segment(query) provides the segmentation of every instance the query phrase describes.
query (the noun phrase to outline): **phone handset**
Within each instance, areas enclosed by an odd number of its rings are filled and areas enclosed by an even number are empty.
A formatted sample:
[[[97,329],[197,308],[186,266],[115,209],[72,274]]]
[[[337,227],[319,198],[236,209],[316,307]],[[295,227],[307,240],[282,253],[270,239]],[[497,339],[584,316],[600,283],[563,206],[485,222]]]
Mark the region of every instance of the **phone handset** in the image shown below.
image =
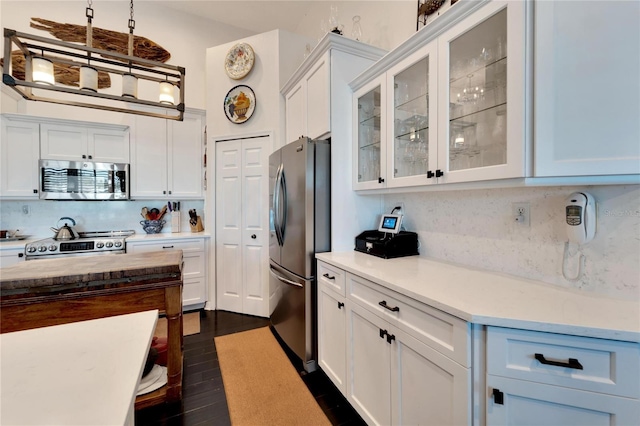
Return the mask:
[[[580,253],[578,272],[576,276],[572,278],[567,276],[565,266],[568,256],[569,243],[574,243],[580,245],[586,244],[594,238],[596,230],[596,204],[594,198],[589,194],[585,192],[574,192],[565,200],[565,226],[568,239],[565,244],[562,271],[564,278],[570,281],[576,281],[580,279],[584,272],[585,256]]]

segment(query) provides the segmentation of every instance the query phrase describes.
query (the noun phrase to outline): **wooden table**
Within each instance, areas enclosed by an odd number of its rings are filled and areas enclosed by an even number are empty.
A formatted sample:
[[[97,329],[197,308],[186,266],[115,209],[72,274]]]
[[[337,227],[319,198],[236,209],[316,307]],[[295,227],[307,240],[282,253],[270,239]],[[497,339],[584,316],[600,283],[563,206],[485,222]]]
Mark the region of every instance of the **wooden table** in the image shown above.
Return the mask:
[[[167,320],[168,355],[167,360],[167,385],[151,393],[136,397],[135,409],[139,409],[160,403],[180,401],[182,397],[182,250],[103,256],[74,257],[28,261],[0,270],[0,333],[12,332],[156,309],[165,313]]]

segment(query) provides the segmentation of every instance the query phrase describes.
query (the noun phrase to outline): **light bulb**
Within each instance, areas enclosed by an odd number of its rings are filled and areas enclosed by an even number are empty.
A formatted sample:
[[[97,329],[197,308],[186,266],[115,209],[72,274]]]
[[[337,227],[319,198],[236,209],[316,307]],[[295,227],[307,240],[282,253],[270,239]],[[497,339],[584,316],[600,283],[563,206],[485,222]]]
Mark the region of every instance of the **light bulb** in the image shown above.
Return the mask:
[[[32,78],[33,82],[37,83],[42,84],[54,85],[55,83],[53,62],[43,57],[32,57]]]
[[[167,81],[162,81],[164,82],[160,82],[160,89],[159,102],[161,103],[174,105],[174,88],[173,84]]]

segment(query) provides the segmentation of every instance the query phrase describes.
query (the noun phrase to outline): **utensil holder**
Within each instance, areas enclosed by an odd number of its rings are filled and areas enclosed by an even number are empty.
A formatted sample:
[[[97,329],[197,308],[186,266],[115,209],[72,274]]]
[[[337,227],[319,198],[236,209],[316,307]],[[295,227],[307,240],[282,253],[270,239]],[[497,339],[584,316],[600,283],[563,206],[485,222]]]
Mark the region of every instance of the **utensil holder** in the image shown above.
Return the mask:
[[[177,233],[181,232],[180,229],[181,220],[180,217],[180,212],[178,211],[173,211],[171,214],[171,232],[173,233]]]
[[[196,219],[196,224],[194,225],[190,223],[191,232],[193,233],[200,232],[204,230],[204,228],[202,224],[202,221],[200,216],[196,216],[197,220]]]

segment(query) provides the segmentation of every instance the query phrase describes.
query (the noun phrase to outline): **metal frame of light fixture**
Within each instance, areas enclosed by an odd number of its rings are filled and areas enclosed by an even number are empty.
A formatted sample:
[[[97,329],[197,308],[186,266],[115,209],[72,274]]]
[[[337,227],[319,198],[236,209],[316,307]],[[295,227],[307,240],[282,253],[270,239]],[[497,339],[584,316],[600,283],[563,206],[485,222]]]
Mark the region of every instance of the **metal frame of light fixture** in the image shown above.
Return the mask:
[[[166,64],[159,62],[76,44],[49,39],[4,28],[4,46],[3,83],[11,87],[25,99],[66,105],[162,118],[182,121],[185,109],[184,100],[185,68]],[[168,81],[179,88],[179,102],[174,105],[130,97],[83,90],[76,88],[36,83],[32,81],[32,56],[42,57],[46,51],[46,58],[56,63],[80,67],[90,61],[92,67],[110,74],[133,74],[140,79],[159,83]],[[168,113],[163,113],[76,101],[43,97],[35,95],[32,89],[51,91],[140,105],[154,107]],[[25,80],[20,80],[11,75],[12,45],[17,46],[25,56]]]

